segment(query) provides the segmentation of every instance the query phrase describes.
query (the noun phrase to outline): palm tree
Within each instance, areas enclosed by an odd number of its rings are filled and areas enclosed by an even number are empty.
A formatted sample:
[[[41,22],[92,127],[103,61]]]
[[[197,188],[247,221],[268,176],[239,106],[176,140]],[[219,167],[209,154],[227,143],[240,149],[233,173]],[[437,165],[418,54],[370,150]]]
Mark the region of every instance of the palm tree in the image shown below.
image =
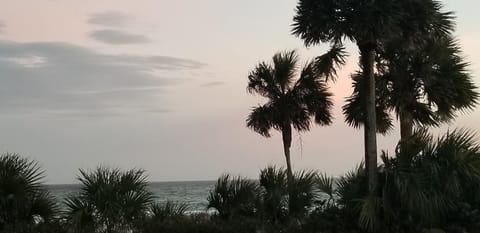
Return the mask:
[[[384,204],[387,222],[395,222],[395,224],[403,224],[407,227],[418,225],[422,228],[429,228],[433,226],[440,228],[448,227],[455,221],[449,221],[456,211],[466,204],[478,209],[479,205],[478,198],[471,196],[470,193],[478,193],[480,181],[480,145],[474,141],[474,136],[471,132],[463,130],[455,130],[436,140],[424,131],[417,131],[408,142],[401,144],[401,149],[393,158],[383,155],[385,167]]]
[[[413,125],[426,126],[436,126],[455,117],[457,111],[464,111],[472,108],[476,105],[479,94],[475,90],[472,78],[467,71],[468,65],[459,54],[460,50],[454,39],[449,36],[438,38],[430,38],[422,49],[412,49],[398,46],[402,43],[392,43],[379,53],[380,66],[377,85],[377,127],[381,129],[383,134],[390,129],[392,120],[389,114],[389,109],[395,113],[400,122],[401,142],[413,136]],[[343,108],[346,119],[349,124],[357,127],[366,122],[361,111],[363,104],[362,99],[364,95],[362,87],[364,81],[361,72],[354,77],[354,94],[347,99],[347,103]]]
[[[385,0],[300,0],[297,6],[292,33],[303,40],[306,46],[315,45],[321,43],[330,43],[336,46],[341,46],[345,39],[355,42],[360,52],[360,64],[363,75],[366,79],[365,92],[365,147],[365,159],[369,180],[368,184],[370,194],[375,194],[377,181],[376,174],[377,161],[375,85],[375,63],[376,51],[389,40],[402,37],[406,41],[413,41],[409,45],[421,44],[423,38],[416,36],[425,32],[434,31],[440,34],[448,32],[452,29],[451,12],[440,12],[441,4],[434,0],[415,0],[407,1]]]
[[[153,199],[153,195],[148,191],[147,180],[143,170],[138,170],[134,169],[126,171],[122,171],[118,169],[111,169],[100,167],[92,172],[88,172],[80,170],[81,175],[78,179],[81,184],[80,192],[76,195],[66,199],[66,204],[67,208],[66,213],[68,222],[71,228],[78,232],[103,232],[107,233],[122,232],[138,228],[138,224],[145,216]]]
[[[218,217],[224,220],[230,220],[235,217],[253,217],[256,213],[256,202],[258,198],[258,186],[254,181],[239,177],[232,177],[226,173],[218,179],[213,189],[209,192],[209,196],[207,197],[208,203],[207,209],[216,209]]]
[[[300,77],[296,80],[298,57],[296,51],[289,51],[273,55],[273,64],[261,63],[252,71],[248,77],[249,81],[247,88],[248,92],[258,94],[268,99],[268,102],[253,109],[247,120],[247,126],[263,136],[270,137],[270,131],[272,128],[281,132],[283,140],[284,151],[287,167],[287,176],[289,183],[293,180],[292,166],[290,160],[290,150],[292,138],[292,128],[300,132],[310,130],[311,120],[313,117],[315,123],[322,125],[329,125],[332,121],[331,108],[333,104],[331,98],[332,94],[328,90],[325,80],[335,74],[335,67],[343,63],[343,50],[336,48],[323,56],[306,64],[300,72]]]
[[[287,223],[293,220],[304,220],[310,209],[313,205],[317,197],[317,190],[315,184],[317,173],[313,171],[304,170],[294,173],[293,188],[289,188],[285,169],[273,167],[268,167],[261,170],[259,180],[260,188],[260,200],[259,207],[263,218],[269,223],[273,225],[281,223]]]
[[[42,223],[48,223],[54,219],[57,208],[54,199],[45,188],[42,183],[43,173],[37,162],[22,158],[17,154],[6,153],[0,156],[0,232],[32,232],[38,229]]]

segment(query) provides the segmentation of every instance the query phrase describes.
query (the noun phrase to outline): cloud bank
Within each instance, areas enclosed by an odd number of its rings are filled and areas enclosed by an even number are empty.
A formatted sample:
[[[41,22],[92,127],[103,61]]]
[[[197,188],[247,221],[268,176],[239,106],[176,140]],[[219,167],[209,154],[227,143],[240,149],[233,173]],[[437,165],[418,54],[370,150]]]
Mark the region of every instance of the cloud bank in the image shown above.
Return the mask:
[[[136,112],[151,112],[162,113],[167,112],[164,105],[161,101],[161,95],[172,85],[180,83],[190,71],[204,68],[205,64],[195,60],[164,56],[111,55],[98,53],[88,48],[66,43],[48,42],[20,43],[8,41],[0,41],[0,73],[0,114],[15,114],[34,113],[70,116],[92,116],[115,115]]]

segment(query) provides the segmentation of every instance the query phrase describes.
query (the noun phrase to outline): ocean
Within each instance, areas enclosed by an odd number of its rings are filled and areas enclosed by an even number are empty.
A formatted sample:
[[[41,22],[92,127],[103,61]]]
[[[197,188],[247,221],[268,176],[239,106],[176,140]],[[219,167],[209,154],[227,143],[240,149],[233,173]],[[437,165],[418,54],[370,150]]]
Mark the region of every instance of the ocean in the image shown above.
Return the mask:
[[[213,187],[216,181],[185,181],[183,182],[153,182],[149,183],[149,189],[154,194],[156,201],[162,203],[168,201],[179,202],[188,204],[188,212],[203,212],[207,210],[207,197],[209,192]],[[76,184],[63,184],[59,185],[47,185],[47,188],[58,201],[61,204],[66,197],[73,195],[78,192],[80,185]]]

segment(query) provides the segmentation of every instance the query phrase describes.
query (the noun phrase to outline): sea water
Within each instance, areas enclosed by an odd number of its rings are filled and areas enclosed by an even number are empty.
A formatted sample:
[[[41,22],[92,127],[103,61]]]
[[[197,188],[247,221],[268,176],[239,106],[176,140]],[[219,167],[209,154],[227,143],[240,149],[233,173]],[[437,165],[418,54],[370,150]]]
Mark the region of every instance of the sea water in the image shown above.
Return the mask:
[[[214,181],[184,181],[180,182],[151,182],[148,187],[155,197],[155,201],[162,203],[169,201],[180,203],[187,203],[189,212],[202,212],[207,211],[207,197],[209,192],[213,187],[215,183]],[[62,203],[66,197],[74,195],[79,192],[80,185],[76,184],[63,184],[59,185],[47,185],[47,188],[60,204]]]

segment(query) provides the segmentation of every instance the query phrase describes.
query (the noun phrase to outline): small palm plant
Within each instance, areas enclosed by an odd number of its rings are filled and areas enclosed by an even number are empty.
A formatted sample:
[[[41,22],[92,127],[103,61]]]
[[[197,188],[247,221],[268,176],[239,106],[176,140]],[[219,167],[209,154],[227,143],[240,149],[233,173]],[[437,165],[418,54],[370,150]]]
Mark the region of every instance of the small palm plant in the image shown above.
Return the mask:
[[[294,218],[301,219],[308,215],[308,214],[315,203],[315,201],[318,197],[316,186],[316,181],[317,173],[313,171],[305,170],[295,172],[294,177],[293,186],[289,188],[289,198],[288,205],[289,215]]]
[[[259,182],[260,186],[260,195],[259,207],[262,217],[269,223],[275,225],[281,223],[291,222],[293,220],[303,220],[314,206],[318,196],[317,188],[315,184],[316,182],[317,173],[313,171],[309,171],[303,170],[295,173],[292,184],[293,186],[288,185],[285,169],[273,167],[268,167],[261,170]]]
[[[81,176],[78,178],[81,184],[80,191],[78,195],[67,198],[66,203],[67,208],[66,213],[69,224],[77,232],[87,232],[91,230],[108,233],[118,232],[122,232],[136,229],[140,221],[144,218],[153,199],[152,193],[148,190],[146,177],[143,170],[134,170],[122,171],[118,169],[109,169],[104,167],[100,167],[92,172],[80,171]]]
[[[0,156],[0,232],[32,232],[39,228],[44,223],[48,223],[54,219],[57,208],[54,198],[49,193],[42,184],[43,172],[37,162],[26,159],[21,157],[17,154],[6,153]]]
[[[337,48],[324,55],[306,64],[299,73],[299,77],[295,79],[298,72],[298,54],[294,51],[289,51],[273,55],[273,64],[269,64],[264,62],[258,64],[248,77],[249,82],[247,88],[248,92],[258,94],[268,99],[267,103],[254,108],[247,119],[247,126],[263,136],[270,137],[270,131],[272,128],[281,132],[282,134],[284,152],[287,166],[287,177],[290,183],[293,179],[293,175],[290,157],[290,150],[292,138],[292,128],[300,132],[309,131],[312,119],[319,125],[329,125],[332,121],[331,109],[333,104],[330,93],[326,85],[326,80],[330,77],[335,74],[335,67],[344,62],[343,59],[344,53],[342,49]]]
[[[151,215],[151,219],[155,221],[164,221],[168,219],[175,219],[179,218],[184,217],[186,212],[188,209],[188,205],[184,203],[178,203],[170,201],[168,201],[162,204],[158,203],[156,203],[152,204],[150,208]]]
[[[260,170],[259,184],[261,188],[260,202],[262,217],[270,223],[275,224],[285,219],[288,215],[288,193],[286,171],[282,168],[277,168],[273,166]]]
[[[253,217],[257,212],[258,188],[257,184],[253,181],[240,177],[232,177],[226,173],[218,179],[214,187],[210,192],[208,198],[208,209],[212,208],[216,210],[218,215],[221,219],[228,220],[237,217]]]

